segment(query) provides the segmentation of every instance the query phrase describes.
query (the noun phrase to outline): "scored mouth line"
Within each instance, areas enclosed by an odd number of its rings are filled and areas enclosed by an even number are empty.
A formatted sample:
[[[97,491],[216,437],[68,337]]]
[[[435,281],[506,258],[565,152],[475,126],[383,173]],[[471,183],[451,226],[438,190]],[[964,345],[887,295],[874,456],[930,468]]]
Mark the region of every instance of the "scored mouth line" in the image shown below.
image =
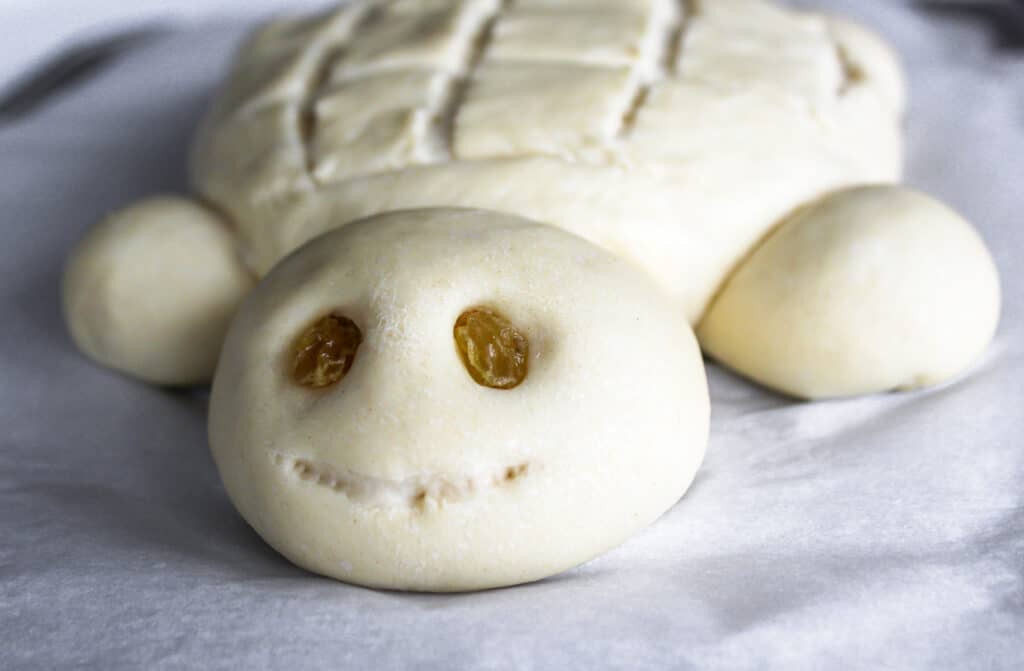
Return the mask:
[[[522,462],[493,471],[474,475],[452,476],[443,474],[419,475],[399,480],[394,480],[365,475],[349,469],[339,468],[305,458],[277,452],[273,456],[273,461],[287,476],[297,478],[302,481],[328,488],[344,495],[353,502],[372,507],[403,507],[422,512],[430,508],[441,507],[446,504],[462,502],[485,490],[505,487],[517,482],[530,473],[530,463]]]

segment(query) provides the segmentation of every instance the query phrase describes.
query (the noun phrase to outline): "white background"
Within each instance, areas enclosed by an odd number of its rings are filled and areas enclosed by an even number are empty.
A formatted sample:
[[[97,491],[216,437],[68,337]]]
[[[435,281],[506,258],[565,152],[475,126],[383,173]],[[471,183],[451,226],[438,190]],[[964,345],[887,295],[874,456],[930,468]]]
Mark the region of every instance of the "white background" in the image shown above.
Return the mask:
[[[251,17],[286,10],[296,10],[326,4],[320,0],[6,0],[0,0],[0,89],[41,58],[75,41],[105,35],[118,30],[150,22],[184,24],[209,21],[231,20],[240,17]]]
[[[410,595],[360,589],[314,576],[290,565],[259,540],[228,503],[206,445],[206,398],[150,387],[97,367],[74,350],[60,316],[60,277],[72,244],[106,212],[148,194],[185,189],[185,151],[200,115],[221,80],[239,28],[201,26],[143,46],[18,122],[0,123],[0,646],[3,671],[65,669],[357,669],[369,671],[476,668],[569,671],[690,669],[891,669],[1017,671],[1024,668],[1024,232],[1024,58],[993,50],[981,32],[935,24],[886,0],[800,0],[858,14],[887,34],[905,56],[913,88],[907,131],[908,179],[965,213],[988,241],[1002,273],[1005,314],[989,354],[966,378],[939,390],[803,404],[771,394],[710,365],[713,412],[709,453],[692,491],[657,523],[609,554],[550,580],[514,588],[460,596]],[[137,17],[175,5],[192,18],[208,13],[200,3],[22,2],[0,11],[0,62],[23,57],[17,44],[41,50],[72,30],[102,25],[113,12]],[[219,3],[213,15],[241,7],[266,9],[274,2]]]

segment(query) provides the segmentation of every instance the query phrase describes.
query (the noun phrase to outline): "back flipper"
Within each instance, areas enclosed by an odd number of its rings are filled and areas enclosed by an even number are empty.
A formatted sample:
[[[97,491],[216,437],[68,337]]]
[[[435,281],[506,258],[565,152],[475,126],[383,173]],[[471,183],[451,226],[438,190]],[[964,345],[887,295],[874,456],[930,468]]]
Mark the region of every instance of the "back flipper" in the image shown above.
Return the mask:
[[[1000,289],[995,265],[984,244],[972,227],[954,212],[929,197],[895,186],[871,186],[838,191],[800,210],[781,225],[736,269],[705,315],[697,330],[703,348],[720,362],[769,387],[805,399],[837,397],[935,385],[959,375],[978,359],[994,335],[1000,309]]]

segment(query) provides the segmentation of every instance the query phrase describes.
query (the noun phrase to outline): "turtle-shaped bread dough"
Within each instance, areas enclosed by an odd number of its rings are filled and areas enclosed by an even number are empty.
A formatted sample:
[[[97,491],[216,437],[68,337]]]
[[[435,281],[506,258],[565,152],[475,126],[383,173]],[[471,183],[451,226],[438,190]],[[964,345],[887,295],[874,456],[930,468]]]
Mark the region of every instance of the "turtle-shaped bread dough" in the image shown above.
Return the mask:
[[[556,228],[493,212],[438,208],[385,214],[344,227],[315,240],[277,265],[242,305],[228,334],[211,395],[210,445],[229,494],[243,516],[273,546],[300,566],[350,582],[379,587],[439,591],[478,589],[536,580],[578,564],[621,542],[674,504],[691,482],[705,450],[709,419],[708,394],[700,351],[685,317],[648,276],[625,260]]]
[[[585,291],[571,278],[595,272],[581,261],[595,247],[632,265],[696,332],[704,351],[740,373],[777,390],[809,399],[918,387],[951,380],[980,356],[997,326],[1000,298],[995,266],[982,241],[966,221],[929,197],[899,187],[904,80],[896,59],[877,37],[848,21],[782,9],[762,0],[355,0],[324,16],[268,23],[243,44],[226,86],[197,135],[190,170],[200,204],[167,198],[122,212],[95,229],[74,253],[65,279],[65,309],[73,338],[88,355],[110,366],[161,384],[208,382],[233,308],[265,274],[224,344],[211,405],[211,439],[230,492],[249,521],[296,562],[338,577],[334,541],[282,526],[296,519],[272,506],[282,468],[325,486],[315,492],[359,499],[368,488],[350,485],[348,469],[403,496],[438,475],[460,479],[464,463],[395,461],[349,464],[325,446],[354,424],[311,423],[298,446],[321,445],[317,455],[281,447],[279,463],[249,462],[266,416],[298,417],[297,394],[264,394],[224,381],[263,361],[258,386],[293,384],[255,313],[278,299],[326,309],[330,302],[312,287],[329,275],[346,292],[346,273],[358,273],[363,287],[371,270],[344,248],[348,226],[413,232],[410,216],[450,240],[453,259],[467,241],[435,221],[452,218],[476,229],[547,225],[558,244],[512,233],[487,272],[497,276],[537,255],[566,278],[565,291]],[[363,316],[303,313],[274,334],[299,330],[303,380],[347,384],[374,332]],[[518,341],[497,312],[458,314],[446,308],[449,355],[461,355],[474,382],[499,382],[488,391],[513,398],[524,391],[516,365],[473,367],[490,359],[470,347],[473,333],[499,333],[514,350]],[[363,539],[377,569],[344,558],[354,582],[430,589],[461,588],[442,558],[407,580]],[[479,564],[495,578],[465,577],[461,587],[499,584],[540,576],[600,551],[595,534],[552,561],[518,569]],[[410,413],[403,403],[451,381],[417,373],[389,398],[369,394],[365,413]],[[628,344],[635,325],[622,318],[604,324],[638,366],[679,356],[665,340],[642,350]],[[627,294],[594,279],[594,293],[577,295],[580,306],[628,301]],[[519,452],[493,448],[481,462],[515,469]],[[451,417],[430,445],[478,420]],[[644,414],[628,403],[614,419],[628,427]],[[286,285],[290,274],[277,266],[311,272],[306,284]],[[660,495],[636,517],[647,521],[666,504]],[[455,217],[447,208],[479,208],[493,214]],[[403,517],[409,524],[450,524],[441,517]],[[603,543],[620,541],[627,527],[611,525]],[[699,418],[699,401],[686,402],[678,411]],[[689,336],[672,326],[679,349],[690,348]],[[444,511],[471,510],[441,495]],[[602,422],[612,412],[588,396]],[[355,538],[335,524],[331,538]],[[394,281],[382,265],[379,288]],[[376,215],[400,212],[402,225]],[[544,292],[559,293],[560,284],[544,281]],[[577,389],[568,375],[563,393]]]

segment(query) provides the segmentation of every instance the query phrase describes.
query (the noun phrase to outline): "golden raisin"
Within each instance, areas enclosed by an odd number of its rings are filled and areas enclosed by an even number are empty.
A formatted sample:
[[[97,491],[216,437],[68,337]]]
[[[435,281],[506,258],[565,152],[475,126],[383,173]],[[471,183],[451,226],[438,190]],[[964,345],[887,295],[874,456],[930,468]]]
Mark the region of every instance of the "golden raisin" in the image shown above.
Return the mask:
[[[316,388],[323,388],[337,383],[346,375],[352,365],[358,348],[362,341],[362,333],[353,321],[343,316],[329,315],[322,318],[303,331],[294,343],[293,379],[300,385]]]
[[[482,308],[473,308],[460,315],[454,325],[454,335],[458,351],[469,374],[480,385],[497,389],[511,389],[521,384],[527,375],[529,344],[525,336],[508,320],[495,312]]]

